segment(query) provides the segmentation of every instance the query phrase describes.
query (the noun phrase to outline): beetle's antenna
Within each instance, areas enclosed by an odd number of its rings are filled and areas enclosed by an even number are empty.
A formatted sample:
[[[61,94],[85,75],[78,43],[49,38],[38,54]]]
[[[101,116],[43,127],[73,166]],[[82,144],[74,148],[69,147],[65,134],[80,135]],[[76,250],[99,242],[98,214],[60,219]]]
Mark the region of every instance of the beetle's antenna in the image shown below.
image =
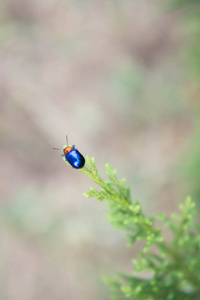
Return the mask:
[[[68,138],[66,134],[66,139],[67,145],[68,147]]]
[[[58,150],[62,150],[58,148],[53,148],[51,149]]]

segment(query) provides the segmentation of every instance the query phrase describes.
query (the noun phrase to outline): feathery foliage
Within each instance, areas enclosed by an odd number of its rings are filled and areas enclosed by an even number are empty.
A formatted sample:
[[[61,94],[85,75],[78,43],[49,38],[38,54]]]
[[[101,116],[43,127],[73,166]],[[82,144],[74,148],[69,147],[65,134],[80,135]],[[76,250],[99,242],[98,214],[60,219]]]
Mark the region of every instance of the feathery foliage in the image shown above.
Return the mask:
[[[179,300],[177,299],[185,300],[189,299],[196,300],[200,299],[200,227],[195,223],[194,218],[196,211],[194,202],[188,197],[185,203],[180,205],[181,214],[172,214],[170,219],[163,213],[153,217],[146,217],[143,213],[140,204],[136,201],[132,203],[130,193],[129,187],[125,186],[125,179],[118,180],[116,176],[116,171],[111,168],[109,164],[106,164],[106,170],[109,181],[104,181],[100,178],[96,168],[94,158],[86,157],[86,163],[88,166],[81,169],[81,171],[92,179],[96,183],[100,186],[100,191],[91,187],[90,192],[83,194],[87,197],[95,197],[99,202],[103,200],[107,201],[109,213],[108,218],[113,225],[124,230],[131,246],[139,240],[145,241],[145,244],[140,253],[140,259],[133,259],[134,269],[133,276],[128,276],[120,273],[114,278],[105,280],[110,284],[114,299],[157,300]],[[166,242],[161,229],[164,225],[171,231],[172,237],[171,242]],[[151,273],[151,277],[148,279],[138,275],[138,273],[147,271]],[[158,222],[162,226],[157,226]]]

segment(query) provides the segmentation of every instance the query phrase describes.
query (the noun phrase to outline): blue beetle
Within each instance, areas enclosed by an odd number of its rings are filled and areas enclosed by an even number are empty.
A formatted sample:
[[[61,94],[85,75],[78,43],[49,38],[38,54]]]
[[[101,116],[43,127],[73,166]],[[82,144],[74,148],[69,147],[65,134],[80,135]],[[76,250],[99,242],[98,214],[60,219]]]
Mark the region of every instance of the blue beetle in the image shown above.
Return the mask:
[[[78,169],[83,168],[85,164],[85,159],[81,153],[75,148],[75,145],[68,145],[68,139],[66,135],[67,146],[66,144],[63,148],[64,155],[63,153],[61,156],[64,156],[66,160],[73,168]],[[56,150],[60,150],[61,149],[55,148],[52,149]]]

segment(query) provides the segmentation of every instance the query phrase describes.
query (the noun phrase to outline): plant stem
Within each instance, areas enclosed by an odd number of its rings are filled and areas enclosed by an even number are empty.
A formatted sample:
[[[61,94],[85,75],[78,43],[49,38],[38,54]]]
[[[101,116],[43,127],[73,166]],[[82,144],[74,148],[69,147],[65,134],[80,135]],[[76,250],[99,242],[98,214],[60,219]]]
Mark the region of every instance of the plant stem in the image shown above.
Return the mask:
[[[183,273],[188,281],[189,282],[200,291],[199,288],[200,284],[199,280],[195,277],[194,273],[190,271],[187,265],[178,253],[172,248],[167,245],[164,241],[160,242],[156,241],[157,246],[167,254],[174,262],[176,266],[177,264],[177,269],[182,270]],[[109,185],[102,180],[99,176],[97,172],[93,173],[92,171],[85,167],[84,168],[80,170],[89,177],[96,183],[104,189],[110,196],[110,200],[115,201],[124,207],[124,210],[132,213],[134,218],[136,214],[132,211],[131,206],[132,206],[131,202],[121,198],[117,192]],[[153,224],[148,223],[148,225],[145,221],[146,219],[142,211],[140,211],[140,216],[139,223],[145,230],[147,232],[154,233],[152,234],[157,235],[157,233],[153,225]]]

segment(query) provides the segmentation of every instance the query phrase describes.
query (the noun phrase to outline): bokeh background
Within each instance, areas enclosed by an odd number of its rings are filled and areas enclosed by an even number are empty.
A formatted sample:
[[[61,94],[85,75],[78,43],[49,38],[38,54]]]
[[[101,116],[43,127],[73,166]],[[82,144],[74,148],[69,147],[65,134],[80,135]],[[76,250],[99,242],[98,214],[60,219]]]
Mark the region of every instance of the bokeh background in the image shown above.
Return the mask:
[[[0,157],[0,300],[72,300],[109,299],[109,289],[102,281],[102,277],[112,275],[118,270],[131,274],[132,270],[131,260],[139,249],[126,249],[126,240],[123,233],[112,228],[105,218],[105,203],[97,203],[95,199],[85,199],[81,194],[88,191],[91,181],[80,172],[64,164],[59,151],[53,151],[52,147],[63,147],[67,133],[70,144],[74,144],[83,155],[94,156],[101,176],[105,178],[104,164],[108,162],[117,169],[119,178],[126,177],[132,191],[132,198],[140,202],[145,213],[149,215],[164,211],[168,214],[177,210],[177,205],[189,194],[198,202],[200,198],[199,178],[200,172],[199,112],[200,44],[200,1],[186,1],[126,0],[101,0],[45,0],[8,0],[0,2],[0,135],[1,142]]]

